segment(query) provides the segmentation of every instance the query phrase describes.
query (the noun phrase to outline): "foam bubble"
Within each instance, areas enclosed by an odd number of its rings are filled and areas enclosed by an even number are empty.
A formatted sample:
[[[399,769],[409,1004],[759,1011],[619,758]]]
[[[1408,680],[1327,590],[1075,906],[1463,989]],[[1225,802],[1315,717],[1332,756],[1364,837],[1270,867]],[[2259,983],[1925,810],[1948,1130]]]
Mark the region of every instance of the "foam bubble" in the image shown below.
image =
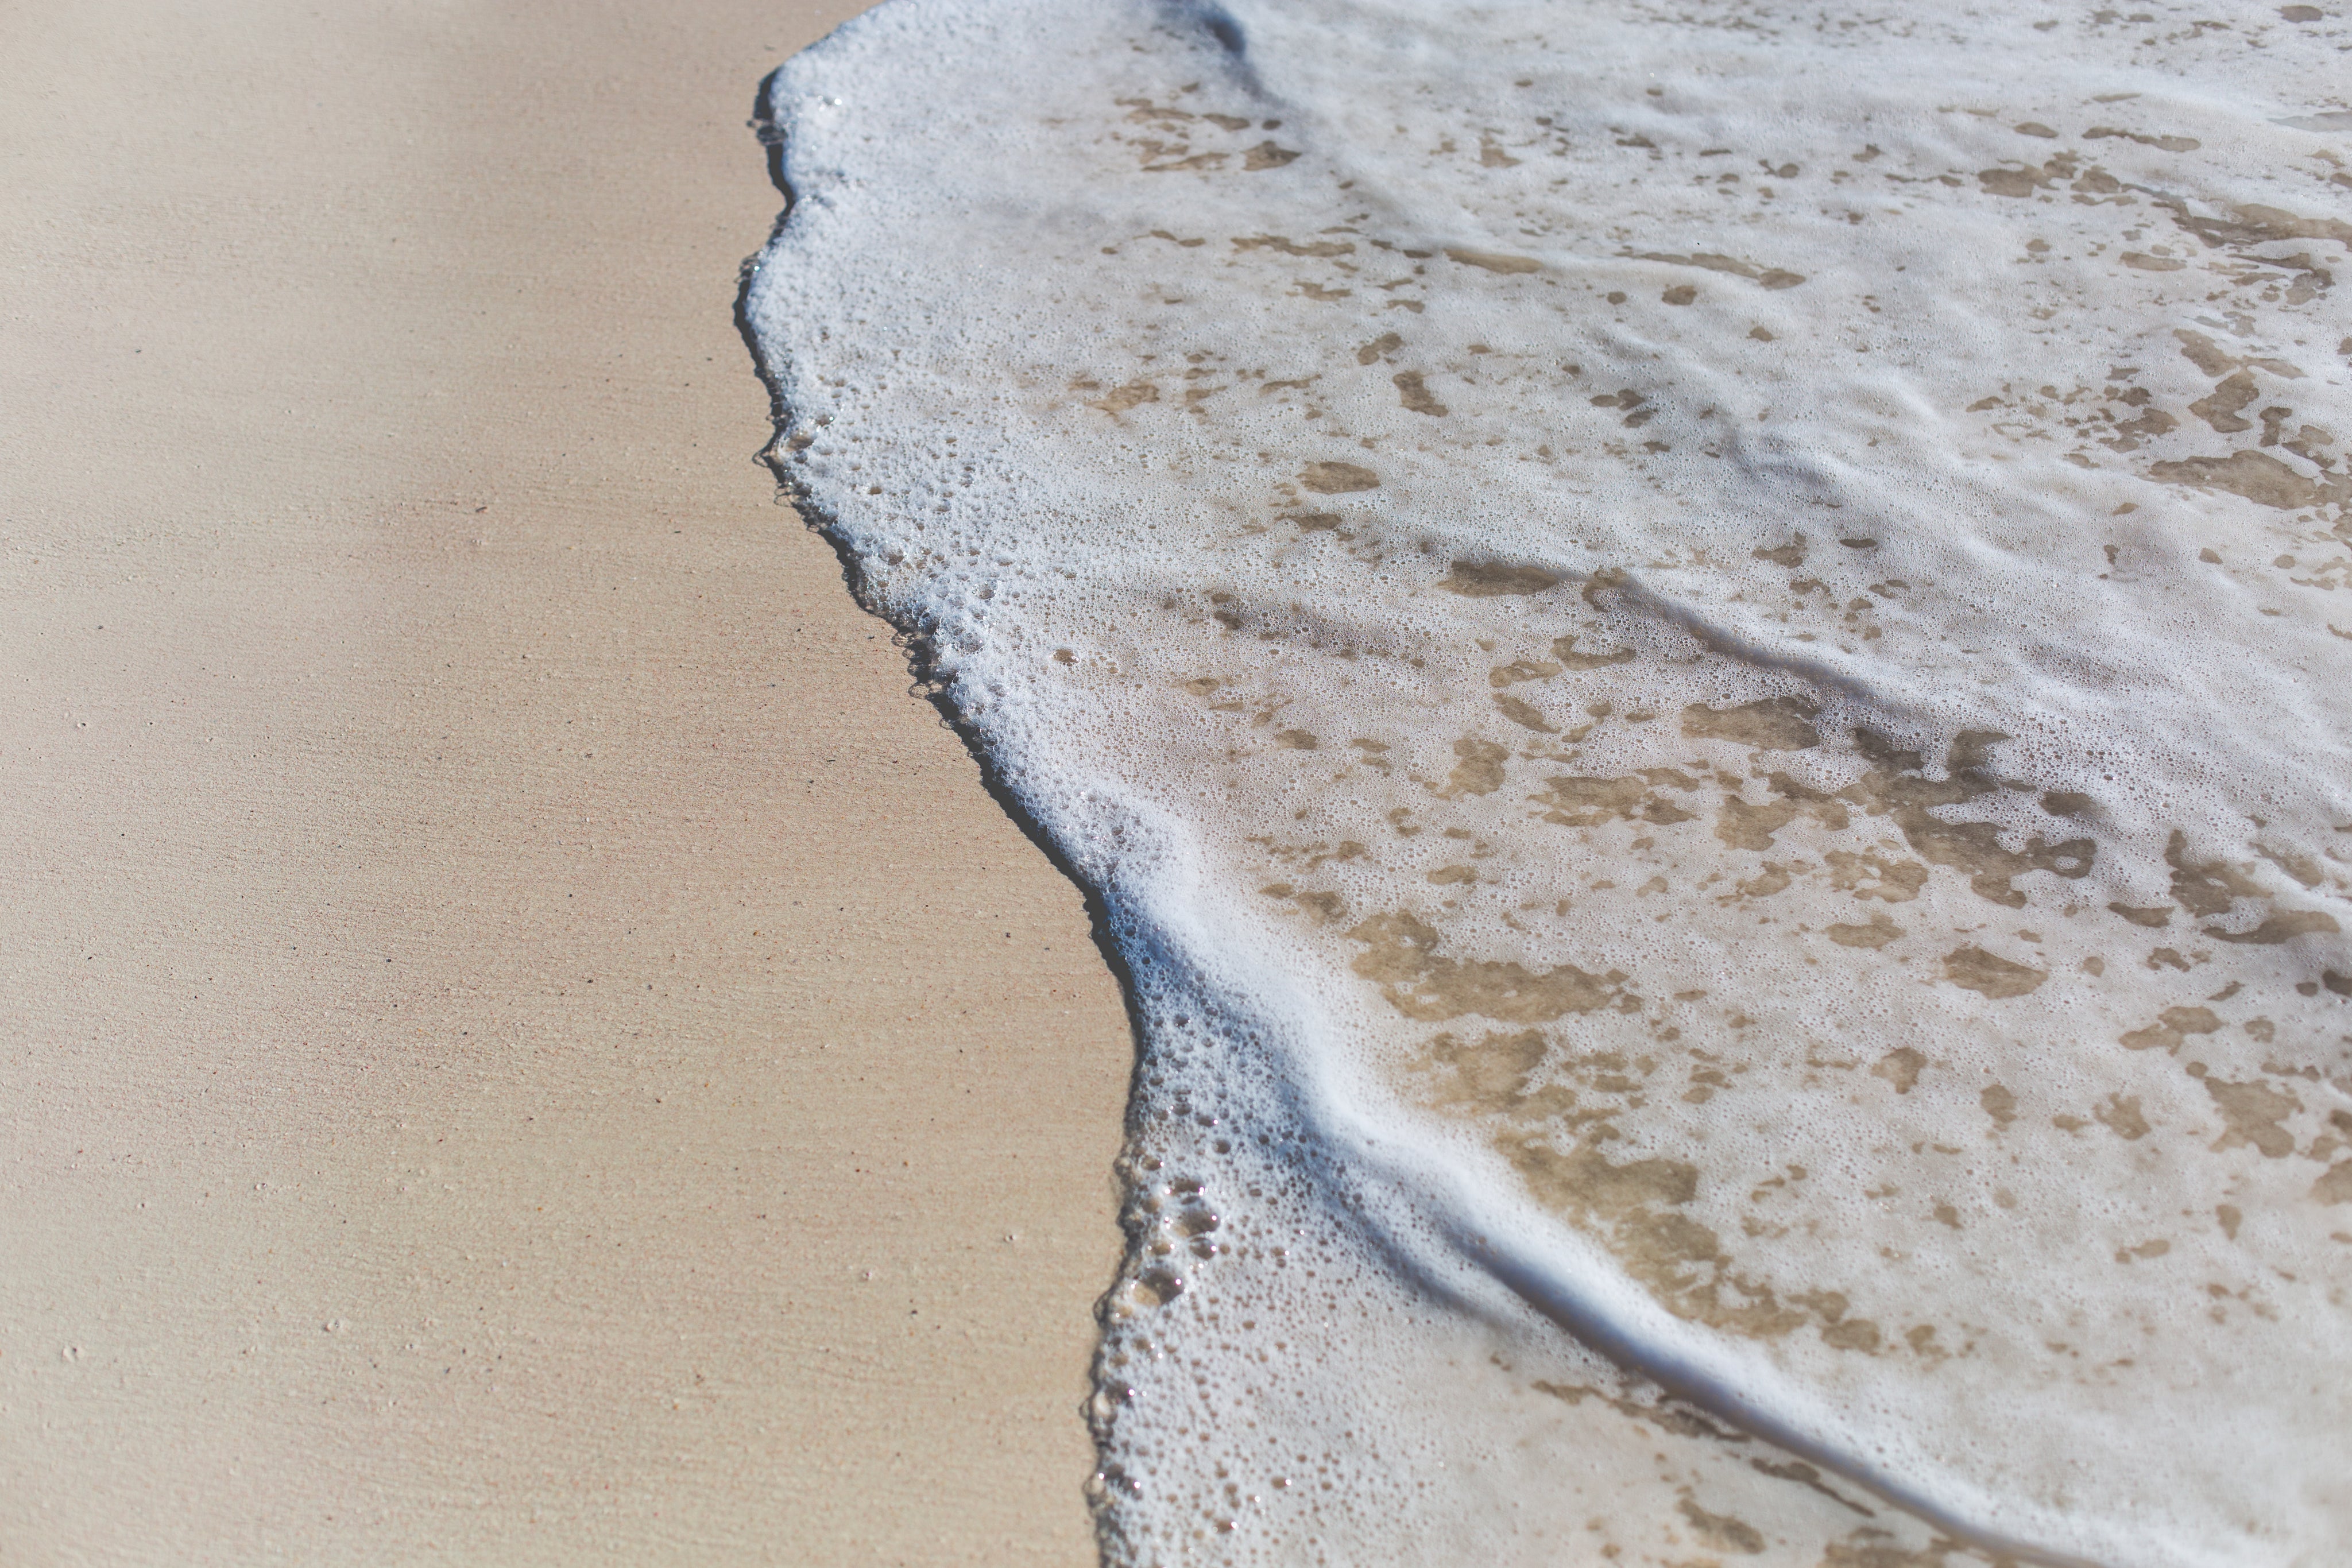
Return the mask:
[[[1096,1498],[1113,1556],[1276,1562],[1616,1553],[1627,1561],[1941,1562],[1964,1550],[2138,1564],[2324,1563],[2351,1525],[2352,956],[2347,952],[2352,549],[2352,317],[2335,292],[2352,169],[2336,103],[2344,24],[2256,7],[2054,20],[2023,7],[1822,12],[1381,3],[1206,6],[890,0],[781,71],[769,101],[795,202],[746,295],[782,414],[773,460],[1032,813],[1109,907],[1142,1027],[1125,1272],[1105,1304]]]

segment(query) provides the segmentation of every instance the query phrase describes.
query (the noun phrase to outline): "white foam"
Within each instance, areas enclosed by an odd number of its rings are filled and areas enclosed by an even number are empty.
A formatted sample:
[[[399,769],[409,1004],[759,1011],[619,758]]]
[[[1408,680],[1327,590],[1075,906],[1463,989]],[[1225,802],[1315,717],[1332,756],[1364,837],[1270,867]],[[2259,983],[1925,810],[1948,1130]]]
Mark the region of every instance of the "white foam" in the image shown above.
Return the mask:
[[[2055,19],[2026,8],[1831,12],[1312,3],[1204,7],[890,0],[780,72],[772,103],[795,204],[746,297],[783,415],[775,458],[1030,810],[1107,900],[1143,1022],[1129,1267],[1106,1328],[1099,1506],[1114,1555],[1401,1561],[1617,1549],[1623,1560],[1931,1561],[1951,1542],[2109,1563],[2325,1563],[2352,1528],[2352,988],[2347,864],[2352,319],[2334,284],[2352,244],[2340,20],[2250,7]]]

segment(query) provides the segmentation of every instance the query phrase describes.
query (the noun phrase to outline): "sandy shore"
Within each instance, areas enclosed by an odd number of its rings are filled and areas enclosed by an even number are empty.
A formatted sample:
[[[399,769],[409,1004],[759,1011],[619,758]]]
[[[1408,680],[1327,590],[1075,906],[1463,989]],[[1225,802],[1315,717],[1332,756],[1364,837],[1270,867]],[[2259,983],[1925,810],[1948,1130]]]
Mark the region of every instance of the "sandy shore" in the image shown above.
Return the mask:
[[[1081,1496],[1089,1305],[1115,1262],[1112,1178],[1130,1040],[1079,899],[983,791],[975,768],[758,465],[766,407],[730,317],[738,267],[779,206],[745,121],[760,74],[850,10],[742,0],[437,6],[95,0],[15,12],[0,32],[0,207],[5,707],[0,808],[9,894],[0,909],[0,1559],[12,1563],[1085,1563],[1092,1552]]]

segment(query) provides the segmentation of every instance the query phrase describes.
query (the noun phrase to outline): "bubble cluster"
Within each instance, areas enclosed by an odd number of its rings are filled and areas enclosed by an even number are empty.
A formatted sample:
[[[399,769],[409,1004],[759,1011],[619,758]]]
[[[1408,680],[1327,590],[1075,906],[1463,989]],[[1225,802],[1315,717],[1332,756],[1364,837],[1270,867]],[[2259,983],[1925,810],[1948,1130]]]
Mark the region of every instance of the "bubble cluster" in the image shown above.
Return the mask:
[[[1129,1258],[1103,1308],[1093,1497],[1112,1560],[1918,1563],[2321,1563],[2352,1522],[2352,315],[2333,288],[2351,253],[2352,138],[2337,77],[2352,27],[2309,6],[2049,16],[2021,6],[1860,11],[1307,0],[1273,6],[890,0],[778,73],[767,122],[795,199],[745,295],[780,413],[772,462],[1016,796],[1108,909],[1143,1040],[1126,1169]]]

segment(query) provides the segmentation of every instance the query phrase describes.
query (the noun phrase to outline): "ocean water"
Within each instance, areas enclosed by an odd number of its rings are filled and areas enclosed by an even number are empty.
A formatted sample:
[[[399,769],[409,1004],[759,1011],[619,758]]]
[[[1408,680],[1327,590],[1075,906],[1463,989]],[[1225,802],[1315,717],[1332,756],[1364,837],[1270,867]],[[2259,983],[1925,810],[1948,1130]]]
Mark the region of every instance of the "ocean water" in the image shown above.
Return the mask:
[[[772,463],[1012,792],[1100,900],[1130,981],[1142,1052],[1127,1159],[1129,1259],[1103,1309],[1092,1495],[1108,1559],[1123,1562],[2313,1565],[2346,1563],[2352,1535],[2352,27],[2341,7],[1543,4],[888,0],[778,73],[765,126],[793,198],[744,301],[780,410]]]

